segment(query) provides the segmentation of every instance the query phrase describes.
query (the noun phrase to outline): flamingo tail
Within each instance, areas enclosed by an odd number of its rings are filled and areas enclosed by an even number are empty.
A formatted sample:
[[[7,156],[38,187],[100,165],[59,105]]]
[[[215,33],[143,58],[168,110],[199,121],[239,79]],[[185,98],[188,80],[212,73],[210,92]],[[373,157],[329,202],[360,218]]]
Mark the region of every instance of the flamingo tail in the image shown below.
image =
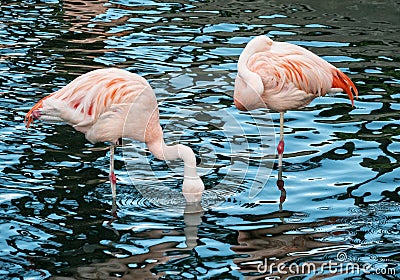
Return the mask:
[[[346,75],[341,71],[335,68],[332,72],[333,75],[332,88],[341,88],[349,97],[353,106],[354,106],[354,94],[357,98],[358,96],[358,91],[354,84],[347,75]]]

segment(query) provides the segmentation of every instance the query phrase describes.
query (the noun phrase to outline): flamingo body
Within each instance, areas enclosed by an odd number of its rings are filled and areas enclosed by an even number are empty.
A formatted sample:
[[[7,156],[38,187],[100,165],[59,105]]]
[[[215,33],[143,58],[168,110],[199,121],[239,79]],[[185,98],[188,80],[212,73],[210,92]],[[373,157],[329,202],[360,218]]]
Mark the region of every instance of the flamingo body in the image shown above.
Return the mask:
[[[115,197],[115,176],[113,170],[113,147],[119,138],[129,138],[145,142],[151,152],[158,158],[164,160],[183,159],[185,166],[184,170],[183,193],[188,202],[200,201],[204,186],[196,171],[196,161],[194,153],[189,147],[180,144],[171,146],[165,145],[162,129],[159,123],[159,112],[156,98],[153,90],[147,81],[142,77],[124,70],[112,68],[91,71],[77,78],[64,87],[50,95],[45,97],[32,107],[25,117],[26,126],[29,127],[36,118],[45,121],[65,122],[72,126],[78,131],[84,133],[86,138],[92,143],[101,142],[111,142],[110,155],[110,180],[113,188],[113,197]]]
[[[326,61],[304,48],[293,44],[282,42],[276,42],[265,36],[257,36],[247,44],[239,58],[238,65],[238,73],[235,81],[234,98],[236,107],[241,110],[250,110],[265,107],[280,112],[304,107],[310,103],[313,99],[319,96],[323,96],[329,92],[338,92],[343,91],[347,93],[352,103],[354,95],[358,96],[358,92],[352,81],[341,71]]]

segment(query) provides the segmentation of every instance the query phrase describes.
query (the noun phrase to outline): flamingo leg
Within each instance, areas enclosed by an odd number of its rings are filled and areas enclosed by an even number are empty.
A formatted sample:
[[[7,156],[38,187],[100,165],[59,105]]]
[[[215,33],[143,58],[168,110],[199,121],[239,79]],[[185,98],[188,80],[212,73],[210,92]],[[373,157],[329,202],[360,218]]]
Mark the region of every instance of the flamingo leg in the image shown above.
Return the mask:
[[[114,171],[114,151],[115,147],[116,146],[112,145],[110,147],[110,166],[109,177],[111,186],[112,196],[112,206],[111,213],[113,217],[108,223],[108,225],[110,225],[118,218],[117,213],[116,194],[116,182],[117,180]]]
[[[109,176],[111,187],[113,200],[114,199],[116,198],[116,177],[114,171],[114,145],[111,145],[110,148],[110,167]]]
[[[280,202],[280,211],[282,211],[282,205],[283,203],[286,199],[286,191],[284,187],[284,182],[282,178],[283,161],[284,143],[284,112],[280,112],[280,140],[277,148],[278,156],[278,175],[277,186],[280,191],[281,191]]]
[[[278,157],[278,167],[280,167],[280,171],[283,164],[283,160],[284,144],[284,112],[280,112],[280,139],[279,143],[277,147]],[[282,172],[280,172],[280,178],[278,179],[282,179],[281,177],[282,173],[281,175]]]

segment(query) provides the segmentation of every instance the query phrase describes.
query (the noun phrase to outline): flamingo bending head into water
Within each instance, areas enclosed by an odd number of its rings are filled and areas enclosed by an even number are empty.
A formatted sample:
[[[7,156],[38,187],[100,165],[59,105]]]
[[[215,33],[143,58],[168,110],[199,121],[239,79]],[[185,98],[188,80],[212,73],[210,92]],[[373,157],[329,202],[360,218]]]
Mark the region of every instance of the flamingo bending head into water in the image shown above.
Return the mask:
[[[124,70],[113,68],[95,70],[84,74],[59,90],[43,98],[26,114],[25,123],[28,128],[36,118],[45,121],[66,122],[76,130],[85,134],[86,139],[93,143],[100,142],[110,142],[110,170],[109,175],[113,198],[116,198],[116,178],[114,172],[114,147],[120,138],[129,138],[144,142],[155,157],[161,160],[173,160],[178,158],[184,160],[184,177],[182,190],[187,202],[195,202],[200,201],[205,186],[196,171],[196,159],[192,149],[187,146],[180,144],[168,146],[164,141],[162,129],[159,122],[159,112],[156,98],[153,90],[147,81],[142,77]]]
[[[281,171],[284,148],[283,129],[285,111],[305,107],[316,97],[323,96],[328,93],[345,92],[350,98],[352,105],[354,105],[354,95],[358,96],[358,92],[352,81],[341,71],[331,64],[304,48],[293,44],[282,42],[276,42],[265,36],[261,35],[254,38],[246,45],[238,60],[238,70],[234,90],[234,103],[239,110],[246,111],[265,107],[280,112],[280,140],[277,148],[279,160],[278,165]],[[280,171],[280,181],[282,175]],[[281,183],[283,188],[283,180]]]

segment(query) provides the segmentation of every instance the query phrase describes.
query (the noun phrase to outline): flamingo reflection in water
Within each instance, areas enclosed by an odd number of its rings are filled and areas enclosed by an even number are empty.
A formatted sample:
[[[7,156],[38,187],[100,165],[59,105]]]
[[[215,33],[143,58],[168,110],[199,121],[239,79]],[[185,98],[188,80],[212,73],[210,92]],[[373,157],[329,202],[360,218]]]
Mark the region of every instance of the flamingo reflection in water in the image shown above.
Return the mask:
[[[237,240],[238,244],[230,247],[239,257],[235,258],[234,262],[240,269],[243,274],[252,273],[254,277],[248,279],[263,279],[278,277],[286,274],[288,278],[292,277],[308,275],[317,272],[321,273],[322,278],[332,276],[326,264],[322,260],[316,261],[314,257],[303,267],[300,266],[304,261],[304,257],[315,255],[316,259],[320,259],[329,254],[333,255],[331,261],[335,261],[336,253],[351,248],[351,245],[341,245],[334,241],[330,242],[329,239],[333,237],[342,235],[346,231],[340,230],[336,230],[327,232],[323,230],[316,230],[316,228],[322,228],[332,225],[333,228],[343,217],[331,217],[314,222],[301,221],[302,214],[306,215],[306,213],[293,212],[284,210],[285,211],[274,212],[266,214],[255,214],[242,217],[245,221],[250,223],[267,225],[247,230],[239,230]],[[290,264],[298,264],[298,271]],[[276,222],[278,218],[283,222]],[[338,270],[336,275],[341,274]],[[291,219],[296,220],[291,223]]]
[[[193,249],[198,245],[198,232],[202,219],[204,211],[200,203],[187,203],[183,210],[184,224],[183,235],[181,230],[176,228],[167,230],[161,229],[147,229],[143,231],[136,232],[132,229],[127,232],[121,231],[111,228],[115,234],[116,240],[109,242],[107,246],[115,250],[106,249],[108,251],[115,252],[115,255],[101,262],[97,261],[86,265],[80,265],[77,267],[73,268],[75,274],[86,279],[117,279],[116,275],[124,275],[123,279],[150,279],[157,278],[167,275],[162,266],[175,262],[179,263],[194,253]],[[117,257],[118,254],[132,254],[123,250],[124,246],[117,246],[121,244],[121,236],[126,234],[130,235],[135,247],[135,240],[152,240],[160,243],[146,247],[143,253],[136,252],[136,253],[124,258]],[[174,213],[179,213],[178,208],[174,208]],[[139,241],[139,249],[142,245]],[[184,244],[181,241],[183,236]],[[172,241],[170,237],[174,237]],[[132,247],[131,243],[128,247]]]

